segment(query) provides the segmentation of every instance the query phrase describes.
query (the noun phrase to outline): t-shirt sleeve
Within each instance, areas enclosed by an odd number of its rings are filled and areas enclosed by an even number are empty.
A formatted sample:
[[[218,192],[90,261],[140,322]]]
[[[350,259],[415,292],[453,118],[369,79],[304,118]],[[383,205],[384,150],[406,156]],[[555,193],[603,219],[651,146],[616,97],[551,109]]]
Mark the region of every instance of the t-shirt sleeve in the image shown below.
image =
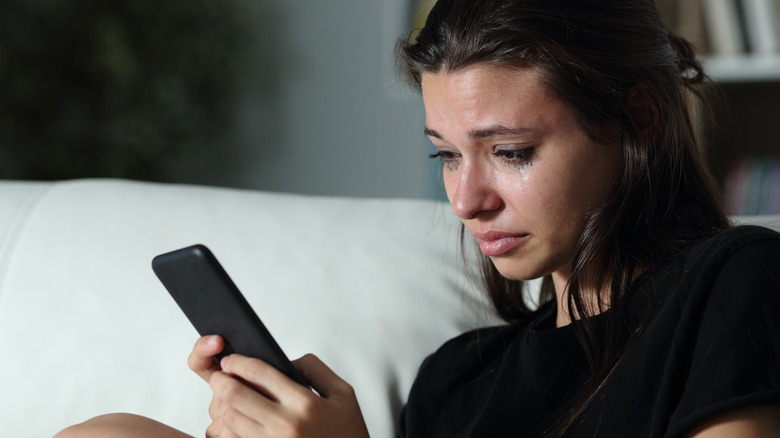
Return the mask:
[[[709,294],[694,311],[682,316],[691,319],[686,337],[694,340],[692,350],[681,354],[691,354],[681,362],[688,362],[688,375],[679,400],[671,419],[668,436],[678,436],[701,422],[718,414],[749,406],[762,405],[780,405],[780,239],[772,238],[750,244],[735,252],[705,281],[710,281]]]

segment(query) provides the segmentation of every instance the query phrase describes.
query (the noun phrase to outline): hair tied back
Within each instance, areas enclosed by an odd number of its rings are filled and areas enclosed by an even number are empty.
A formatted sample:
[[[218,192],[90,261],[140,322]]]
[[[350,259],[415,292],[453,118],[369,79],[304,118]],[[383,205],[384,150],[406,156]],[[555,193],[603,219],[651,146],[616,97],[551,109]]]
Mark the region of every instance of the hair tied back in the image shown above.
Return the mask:
[[[707,78],[702,65],[696,55],[696,51],[690,42],[679,36],[670,32],[668,36],[670,44],[676,53],[678,62],[678,67],[685,84],[689,86],[703,83]]]

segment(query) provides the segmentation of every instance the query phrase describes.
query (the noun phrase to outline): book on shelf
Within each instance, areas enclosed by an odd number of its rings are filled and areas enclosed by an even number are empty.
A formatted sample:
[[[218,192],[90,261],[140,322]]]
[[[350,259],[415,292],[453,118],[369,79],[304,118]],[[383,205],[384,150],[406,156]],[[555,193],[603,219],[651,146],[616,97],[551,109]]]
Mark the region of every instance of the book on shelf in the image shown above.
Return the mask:
[[[780,0],[655,0],[668,25],[681,35],[689,39],[705,54],[720,57],[729,57],[745,55],[770,56],[780,56]]]
[[[738,6],[738,0],[702,0],[707,33],[710,43],[712,54],[726,56],[733,56],[741,53],[745,53],[747,48],[740,17],[740,9]]]
[[[738,3],[742,5],[743,11],[742,17],[743,17],[742,25],[746,31],[745,35],[748,42],[747,46],[749,52],[757,54],[771,54],[776,53],[780,44],[780,38],[778,38],[778,29],[775,11],[775,0],[738,0]]]
[[[726,178],[725,189],[726,202],[730,214],[745,215],[780,214],[780,159],[774,159],[755,157],[742,159],[733,165]]]

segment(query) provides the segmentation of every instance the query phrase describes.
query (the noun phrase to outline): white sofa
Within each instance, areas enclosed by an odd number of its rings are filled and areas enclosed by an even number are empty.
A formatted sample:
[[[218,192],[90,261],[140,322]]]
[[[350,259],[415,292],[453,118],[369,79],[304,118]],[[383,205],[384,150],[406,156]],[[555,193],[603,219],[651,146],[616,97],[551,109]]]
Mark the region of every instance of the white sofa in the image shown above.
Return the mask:
[[[313,351],[355,387],[373,437],[392,437],[397,415],[422,359],[446,339],[475,326],[494,323],[487,306],[461,271],[458,254],[458,229],[446,204],[415,200],[377,200],[299,196],[205,187],[155,184],[112,180],[80,180],[64,182],[0,182],[0,378],[0,435],[10,437],[49,437],[64,427],[105,412],[133,412],[154,418],[200,437],[208,424],[209,388],[186,367],[186,360],[197,334],[151,271],[151,259],[158,254],[198,242],[210,247],[291,359]]]
[[[0,182],[0,403],[0,428],[7,437],[49,437],[64,427],[106,412],[131,412],[155,418],[199,437],[208,424],[209,388],[187,369],[186,360],[197,334],[149,268],[152,256],[198,242],[209,245],[291,359],[313,351],[354,386],[373,437],[392,437],[397,417],[421,360],[445,340],[472,327],[498,323],[458,257],[458,227],[446,204],[416,200],[380,200],[316,197],[191,186],[155,184],[113,180],[80,180],[64,182]],[[778,216],[750,219],[779,228]]]

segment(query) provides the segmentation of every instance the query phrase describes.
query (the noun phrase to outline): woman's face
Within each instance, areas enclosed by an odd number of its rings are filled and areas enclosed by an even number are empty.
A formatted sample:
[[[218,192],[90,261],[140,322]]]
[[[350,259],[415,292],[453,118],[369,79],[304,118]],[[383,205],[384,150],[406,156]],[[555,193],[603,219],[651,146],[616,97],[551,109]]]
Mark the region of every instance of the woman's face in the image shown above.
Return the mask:
[[[432,141],[443,164],[443,180],[453,210],[479,244],[481,251],[492,259],[500,274],[513,279],[531,279],[552,273],[557,291],[567,283],[574,251],[584,227],[589,211],[603,201],[621,165],[620,144],[603,145],[594,143],[585,133],[566,104],[550,95],[541,80],[541,70],[479,65],[449,73],[423,73],[422,92],[426,113],[426,133]]]

